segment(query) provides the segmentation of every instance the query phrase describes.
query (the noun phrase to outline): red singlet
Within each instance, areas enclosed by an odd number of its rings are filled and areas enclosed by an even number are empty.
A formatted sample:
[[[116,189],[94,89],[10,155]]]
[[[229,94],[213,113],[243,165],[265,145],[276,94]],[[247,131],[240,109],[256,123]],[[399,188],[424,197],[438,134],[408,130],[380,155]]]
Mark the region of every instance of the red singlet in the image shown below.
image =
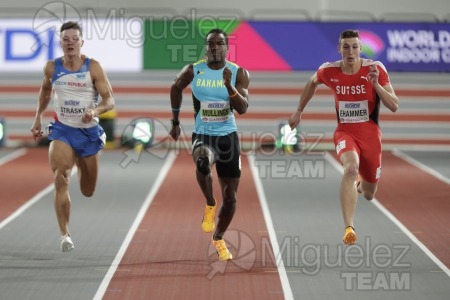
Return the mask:
[[[333,91],[337,116],[338,124],[334,134],[334,142],[337,153],[339,157],[345,152],[351,150],[356,151],[360,159],[359,171],[364,180],[375,184],[379,178],[381,170],[381,131],[378,125],[378,120],[380,105],[380,99],[371,83],[366,79],[371,65],[376,65],[379,71],[378,83],[382,86],[389,84],[389,77],[385,68],[381,62],[366,59],[362,59],[362,65],[358,73],[350,75],[343,73],[340,67],[340,61],[324,64],[317,70],[318,81],[326,85]]]

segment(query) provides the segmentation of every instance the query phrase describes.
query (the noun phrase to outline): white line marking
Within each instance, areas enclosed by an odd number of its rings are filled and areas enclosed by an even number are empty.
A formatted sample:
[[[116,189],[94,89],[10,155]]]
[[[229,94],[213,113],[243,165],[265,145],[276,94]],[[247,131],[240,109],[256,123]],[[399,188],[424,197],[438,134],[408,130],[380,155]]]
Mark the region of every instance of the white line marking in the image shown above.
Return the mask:
[[[0,230],[8,224],[18,217],[34,204],[43,198],[43,197],[54,189],[54,183],[52,183],[46,187],[21,206],[15,211],[1,222],[0,223]],[[77,172],[77,168],[75,165],[72,170],[71,175],[72,176]]]
[[[52,191],[54,187],[53,183],[51,184],[41,191],[28,201],[6,218],[0,223],[0,230],[8,224],[18,217],[27,210],[27,209],[40,200],[47,194],[51,191]]]
[[[285,300],[289,300],[294,299],[287,275],[282,258],[276,236],[273,223],[271,217],[270,212],[264,190],[260,179],[258,170],[255,166],[255,160],[254,156],[250,154],[246,157],[248,157],[250,169],[253,177],[258,196],[262,209],[263,214],[267,228],[275,259],[276,259],[276,263],[285,299]]]
[[[438,266],[450,277],[450,271],[431,251],[419,240],[390,212],[374,197],[370,202],[373,204],[389,219],[407,236]],[[332,156],[326,151],[325,157],[328,162],[333,166],[343,175],[343,169],[341,164]]]
[[[28,151],[24,148],[21,148],[7,155],[2,158],[0,158],[0,166],[9,162],[10,161],[15,159],[26,154],[27,152]]]
[[[404,153],[397,149],[394,149],[392,153],[396,156],[409,163],[421,170],[431,175],[444,182],[445,183],[450,185],[450,179],[433,169],[429,167],[410,156]]]
[[[168,173],[176,157],[175,153],[173,151],[168,154],[167,158],[158,175],[152,188],[146,198],[140,209],[121,246],[117,254],[104,278],[97,291],[93,299],[94,300],[101,300],[103,297],[111,280],[119,265],[134,235],[137,230],[160,187]]]

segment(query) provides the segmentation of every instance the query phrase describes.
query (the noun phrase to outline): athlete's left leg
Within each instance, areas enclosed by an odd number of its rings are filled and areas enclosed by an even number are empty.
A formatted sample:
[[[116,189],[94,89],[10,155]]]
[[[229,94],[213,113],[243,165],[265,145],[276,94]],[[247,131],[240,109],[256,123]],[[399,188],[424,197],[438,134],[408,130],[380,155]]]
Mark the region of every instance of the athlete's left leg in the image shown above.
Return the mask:
[[[341,154],[340,159],[344,169],[344,173],[342,179],[340,187],[340,199],[344,222],[346,228],[350,226],[354,227],[353,223],[356,206],[357,198],[356,187],[355,183],[358,175],[359,163],[359,159],[358,155],[355,151],[351,150],[352,151],[347,151]]]
[[[207,145],[203,145],[194,149],[192,156],[195,163],[197,167],[196,172],[196,176],[198,184],[206,200],[206,204],[209,206],[215,206],[216,202],[213,193],[213,178],[211,172],[212,167],[215,162],[215,156],[211,149]]]
[[[78,168],[78,177],[80,185],[80,189],[83,195],[87,197],[93,196],[96,186],[98,175],[98,168],[99,162],[98,153],[87,157],[83,157],[77,156],[76,159],[76,164]]]
[[[358,187],[358,192],[364,195],[367,200],[372,200],[377,190],[378,185],[378,181],[381,173],[381,159],[382,155],[381,148],[381,141],[374,139],[364,145],[364,149],[361,151],[360,162],[360,167],[361,183]]]
[[[240,178],[219,177],[219,181],[221,188],[223,201],[219,213],[217,226],[213,237],[215,241],[222,239],[225,232],[229,226],[232,220],[235,213],[236,207],[236,196]]]
[[[358,192],[363,194],[364,197],[369,201],[373,199],[378,187],[378,181],[377,183],[373,183],[366,181],[363,179],[361,179],[361,183],[359,187],[358,188]]]

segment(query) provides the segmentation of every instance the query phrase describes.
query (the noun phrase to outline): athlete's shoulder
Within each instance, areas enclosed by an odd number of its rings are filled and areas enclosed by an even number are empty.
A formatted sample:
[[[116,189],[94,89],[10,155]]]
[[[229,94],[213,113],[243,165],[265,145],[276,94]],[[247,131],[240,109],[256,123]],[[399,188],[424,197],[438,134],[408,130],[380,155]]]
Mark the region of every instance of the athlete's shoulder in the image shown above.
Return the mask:
[[[48,60],[44,66],[43,71],[46,77],[47,77],[51,78],[54,72],[56,64],[56,61],[58,59],[53,60]]]
[[[193,66],[197,66],[202,64],[206,64],[207,60],[206,59],[202,59],[192,64]]]
[[[98,60],[84,56],[83,68],[81,69],[84,73],[89,71],[91,77],[95,80],[96,78],[100,78],[104,76],[104,70],[101,64]]]
[[[58,63],[57,59],[53,59],[55,60],[48,60],[45,65],[44,68],[45,69],[50,68],[48,67],[54,68],[57,63]]]
[[[237,69],[241,68],[239,66],[239,65],[234,62],[230,61],[227,60],[227,65],[228,65]]]
[[[63,59],[62,55],[61,57],[54,58],[53,60],[48,60],[44,68],[47,68],[52,67],[50,68],[55,68],[55,66],[62,66],[62,57]]]
[[[88,57],[84,57],[84,64],[88,66],[95,67],[100,67],[102,66],[100,62],[100,61],[97,60],[93,58]]]
[[[192,64],[188,65],[187,65],[190,70],[194,73],[200,74],[198,73],[200,72],[204,72],[207,68],[207,61],[206,59],[202,59]]]
[[[101,62],[98,60],[94,58],[86,56],[87,55],[82,54],[81,59],[82,57],[83,63],[84,65],[88,66],[93,65],[97,66],[101,66]]]
[[[337,61],[333,62],[327,62],[322,64],[318,69],[316,73],[320,82],[326,82],[325,78],[327,78],[330,76],[337,76],[341,73],[340,62],[342,61]]]
[[[194,64],[190,63],[191,64],[186,64],[177,75],[175,79],[173,84],[175,85],[179,85],[180,83],[181,82],[186,83],[187,86],[193,79],[194,77]],[[181,89],[184,89],[185,85],[184,87]]]
[[[378,67],[382,68],[386,73],[387,71],[387,70],[383,63],[380,61],[376,61],[369,59],[361,59],[363,60],[362,65],[364,67],[372,65],[380,66]]]
[[[62,63],[62,61],[63,57],[61,56],[59,57],[57,57],[52,60],[51,60],[47,62],[53,62],[54,64],[58,63]]]
[[[321,65],[320,64],[319,70],[321,69],[336,68],[340,68],[340,62],[342,61],[337,61],[333,62],[326,62]]]

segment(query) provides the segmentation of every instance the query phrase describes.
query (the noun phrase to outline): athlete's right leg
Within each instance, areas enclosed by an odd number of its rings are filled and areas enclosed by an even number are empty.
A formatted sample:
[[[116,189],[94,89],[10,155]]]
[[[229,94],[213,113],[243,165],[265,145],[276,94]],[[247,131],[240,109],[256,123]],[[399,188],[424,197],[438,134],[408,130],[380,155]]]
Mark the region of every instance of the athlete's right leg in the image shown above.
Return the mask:
[[[193,159],[196,166],[196,175],[197,181],[206,200],[207,205],[211,206],[215,206],[216,202],[213,194],[212,181],[213,183],[212,172],[211,174],[212,167],[215,162],[215,155],[209,147],[203,145],[194,149],[193,154]]]
[[[353,150],[349,150],[341,154],[340,159],[344,169],[344,173],[342,179],[340,187],[340,199],[344,222],[346,228],[350,227],[354,230],[354,218],[356,206],[357,198],[357,188],[355,183],[357,179],[359,170],[359,158],[357,153]],[[356,241],[356,236],[353,232],[354,238],[353,242],[353,236],[346,241],[346,237],[344,237],[344,242],[352,244]]]
[[[211,172],[212,167],[215,162],[215,156],[211,149],[209,148],[201,142],[196,142],[194,147],[193,154],[193,159],[196,165],[196,175],[197,181],[206,200],[206,204],[204,208],[204,212],[201,225],[204,232],[208,233],[212,232],[215,228],[215,219],[216,203],[215,199],[213,195],[213,180]]]
[[[58,140],[55,140],[50,143],[49,152],[49,157],[50,165],[54,175],[54,205],[59,227],[62,236],[70,235],[68,224],[70,219],[70,211],[71,205],[70,196],[68,192],[68,188],[70,180],[71,171],[75,161],[75,157],[74,152],[68,144]]]

